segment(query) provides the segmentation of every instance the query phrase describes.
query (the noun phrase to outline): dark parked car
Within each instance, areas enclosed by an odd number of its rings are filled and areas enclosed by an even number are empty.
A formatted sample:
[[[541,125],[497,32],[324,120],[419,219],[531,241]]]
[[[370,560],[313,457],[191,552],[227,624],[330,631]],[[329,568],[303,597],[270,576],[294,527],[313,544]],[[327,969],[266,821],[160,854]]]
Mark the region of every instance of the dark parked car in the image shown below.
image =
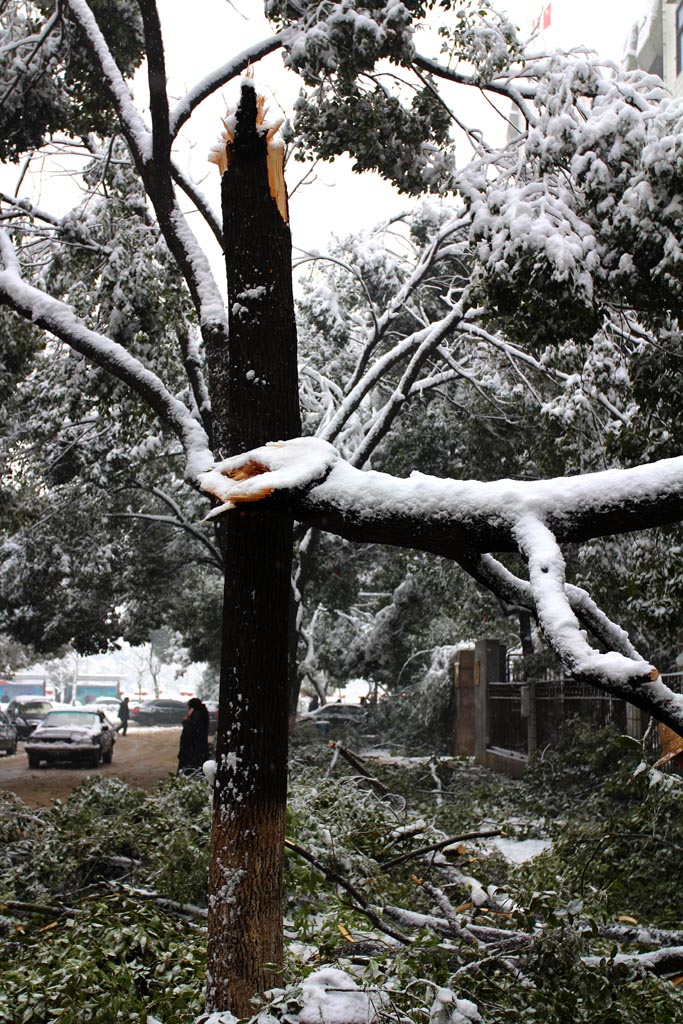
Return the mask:
[[[64,762],[82,762],[96,768],[101,760],[105,763],[111,763],[115,738],[115,729],[102,712],[75,708],[50,711],[28,739],[25,746],[30,768],[37,768],[43,760],[48,763]]]
[[[326,735],[362,725],[366,722],[368,715],[366,707],[359,704],[346,704],[338,702],[324,705],[311,712],[304,713],[299,717],[302,724],[308,723],[315,725],[316,730],[324,735]]]
[[[188,706],[186,702],[170,699],[154,699],[142,703],[138,706],[132,708],[129,724],[134,724],[147,726],[158,725],[180,725],[188,712]]]
[[[10,720],[4,711],[0,711],[0,750],[4,750],[6,754],[11,755],[15,753],[17,748],[17,733],[15,725]]]
[[[6,713],[10,720],[15,726],[18,739],[26,739],[53,708],[55,702],[41,696],[24,695],[16,697],[7,704]]]

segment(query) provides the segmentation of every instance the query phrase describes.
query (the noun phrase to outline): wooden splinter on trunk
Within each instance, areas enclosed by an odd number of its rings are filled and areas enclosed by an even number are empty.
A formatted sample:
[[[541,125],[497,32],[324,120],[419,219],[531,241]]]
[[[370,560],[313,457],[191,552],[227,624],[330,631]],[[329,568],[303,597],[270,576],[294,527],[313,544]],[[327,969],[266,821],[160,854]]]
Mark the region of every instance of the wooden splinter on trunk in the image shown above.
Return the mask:
[[[244,515],[225,515],[220,530],[225,571],[220,694],[209,889],[207,1011],[230,1011],[238,1017],[251,1017],[253,996],[276,983],[277,977],[267,965],[283,963],[282,880],[287,779],[292,523],[288,518],[270,515],[256,504],[243,506]],[[224,456],[249,451],[270,441],[298,437],[301,432],[298,400],[297,343],[291,276],[291,243],[282,170],[283,149],[274,137],[276,126],[266,123],[264,105],[250,80],[245,80],[238,109],[227,118],[224,137],[211,156],[222,171],[221,189],[229,308],[229,344],[208,350],[214,427],[214,448]],[[260,474],[265,467],[255,464],[242,467],[244,475]]]
[[[266,98],[261,94],[254,92],[256,107],[255,121],[257,132],[266,137],[266,147],[267,169],[270,194],[275,200],[282,219],[287,223],[289,218],[287,196],[284,174],[284,142],[277,134],[285,118],[280,118],[272,122],[267,120]],[[229,112],[222,120],[224,129],[219,140],[211,149],[208,160],[217,165],[222,176],[230,165],[232,147],[235,143],[237,124],[237,109]],[[238,109],[243,110],[244,94]]]

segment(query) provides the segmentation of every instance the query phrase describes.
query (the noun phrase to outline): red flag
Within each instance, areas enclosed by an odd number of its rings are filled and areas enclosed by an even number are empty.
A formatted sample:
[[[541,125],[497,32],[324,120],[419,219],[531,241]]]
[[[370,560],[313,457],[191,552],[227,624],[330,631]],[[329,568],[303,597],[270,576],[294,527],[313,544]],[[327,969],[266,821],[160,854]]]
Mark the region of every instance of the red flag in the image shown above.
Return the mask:
[[[551,23],[551,4],[546,5],[542,12],[542,26],[544,30],[549,27]]]

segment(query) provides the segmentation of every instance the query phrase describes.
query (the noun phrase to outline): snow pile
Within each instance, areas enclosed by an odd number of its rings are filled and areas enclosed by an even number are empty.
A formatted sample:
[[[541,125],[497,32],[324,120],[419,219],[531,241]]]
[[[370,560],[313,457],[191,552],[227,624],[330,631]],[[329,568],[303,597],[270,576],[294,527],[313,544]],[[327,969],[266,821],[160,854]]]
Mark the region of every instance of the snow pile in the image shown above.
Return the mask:
[[[435,998],[431,1008],[429,1020],[430,1024],[478,1024],[482,1019],[478,1012],[476,1005],[470,1000],[457,998],[451,990],[446,988],[437,988]]]
[[[506,859],[516,864],[524,863],[541,854],[552,845],[549,839],[530,839],[518,840],[502,837],[497,837],[492,840],[492,843]]]
[[[356,982],[346,973],[336,968],[326,967],[314,972],[302,984],[302,1006],[299,1017],[300,1024],[373,1024],[378,1019],[375,1003],[381,1004],[381,996],[372,996],[358,988]]]

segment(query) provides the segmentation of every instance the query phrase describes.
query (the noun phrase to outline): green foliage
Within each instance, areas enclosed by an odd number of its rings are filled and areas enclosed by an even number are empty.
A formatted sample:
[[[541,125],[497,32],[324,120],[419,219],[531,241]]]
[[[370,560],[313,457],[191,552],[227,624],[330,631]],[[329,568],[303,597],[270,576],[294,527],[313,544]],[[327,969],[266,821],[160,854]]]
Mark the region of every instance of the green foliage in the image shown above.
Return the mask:
[[[633,769],[643,753],[607,731],[597,734],[574,723],[517,784],[458,758],[366,758],[364,767],[391,791],[384,798],[326,745],[294,739],[287,836],[316,860],[317,868],[289,849],[286,860],[286,932],[289,948],[278,987],[265,996],[258,1022],[295,1021],[308,975],[326,963],[351,973],[361,987],[384,998],[383,1017],[401,1024],[442,1024],[456,1011],[475,1022],[475,1006],[485,1024],[567,1024],[669,1024],[681,1015],[681,995],[672,984],[622,960],[619,955],[640,950],[600,931],[625,913],[637,917],[642,928],[678,925],[683,909],[673,880],[683,846],[683,787],[675,777]],[[144,1021],[147,1013],[169,1024],[188,1024],[201,1010],[206,936],[199,907],[205,906],[210,796],[204,784],[174,777],[151,796],[112,779],[92,779],[56,807],[33,812],[7,793],[0,804],[0,951],[0,1023],[19,1024]],[[493,953],[454,936],[446,939],[430,926],[395,925],[413,941],[398,945],[366,918],[361,903],[380,914],[387,905],[429,916],[443,913],[423,886],[425,880],[440,888],[464,925],[485,925],[517,937],[507,952],[512,971]],[[495,827],[511,838],[551,836],[553,848],[517,867],[486,842],[468,841],[457,849],[424,857],[419,850],[444,838]],[[484,909],[468,908],[471,877],[489,891]],[[325,876],[328,871],[348,881],[356,895]],[[515,907],[501,914],[495,908],[510,897]],[[391,864],[399,856],[413,852],[414,858]]]
[[[604,865],[600,854],[585,858],[581,835],[607,836],[613,828],[638,828],[644,819],[671,844],[673,859],[679,854],[682,789],[646,772],[633,776],[641,752],[608,730],[598,734],[573,722],[556,745],[537,760],[522,783],[513,783],[454,758],[368,760],[365,765],[395,792],[408,798],[400,823],[391,806],[371,796],[366,783],[358,779],[356,795],[336,777],[349,770],[340,759],[330,777],[324,777],[325,750],[319,746],[315,765],[299,765],[289,834],[356,885],[372,905],[391,903],[426,913],[440,913],[413,879],[417,875],[440,885],[454,906],[468,899],[461,875],[474,875],[482,885],[503,886],[517,904],[510,917],[471,911],[459,914],[460,924],[484,925],[527,935],[521,946],[511,947],[511,970],[485,952],[455,939],[446,944],[429,928],[408,930],[414,944],[401,948],[389,941],[364,947],[364,938],[378,934],[317,876],[291,855],[288,862],[290,896],[297,908],[288,923],[305,943],[315,943],[328,961],[350,971],[368,992],[383,993],[388,1021],[451,1021],[450,1015],[437,1016],[438,1001],[468,997],[488,1024],[507,1024],[514,1021],[595,1024],[641,1024],[644,1020],[665,1024],[681,1015],[681,995],[671,984],[620,960],[619,953],[634,951],[600,934],[600,926],[634,912],[642,925],[680,921],[681,908],[677,893],[667,897],[675,871],[674,860],[652,862],[652,845],[643,850],[609,841]],[[396,853],[428,845],[435,837],[470,832],[477,827],[500,826],[508,836],[521,838],[542,832],[553,837],[553,849],[516,868],[485,844],[467,843],[464,855],[452,854],[431,866],[427,857],[387,868],[379,876],[373,862],[387,863]],[[305,954],[289,958],[280,988],[274,994],[267,1010],[279,1021],[300,1004],[302,982],[319,961]],[[321,893],[308,904],[296,893],[298,884]],[[338,925],[352,932],[356,945],[340,943]],[[628,896],[630,878],[643,901]],[[614,878],[623,875],[623,885],[615,889]],[[441,778],[438,791],[434,785],[434,770]],[[659,901],[669,904],[663,914]]]
[[[0,26],[5,44],[0,59],[0,159],[18,160],[27,151],[40,147],[48,136],[60,133],[83,139],[91,133],[106,135],[115,130],[117,123],[101,78],[90,61],[87,42],[62,5],[46,0],[14,0],[3,5],[0,11]],[[144,54],[141,18],[137,4],[129,0],[91,0],[90,4],[115,59],[124,77],[131,77],[142,61]]]
[[[83,784],[70,799],[37,814],[14,810],[6,795],[0,825],[3,850],[14,844],[12,855],[3,862],[1,898],[32,902],[46,898],[69,900],[85,887],[105,885],[122,876],[132,885],[150,885],[163,896],[205,905],[209,855],[206,846],[210,817],[205,785],[173,776],[153,797],[113,779],[96,778]]]
[[[642,748],[607,729],[598,732],[575,721],[566,725],[556,748],[536,759],[525,779],[531,801],[567,819],[554,837],[553,853],[545,856],[542,871],[547,874],[557,867],[563,893],[570,892],[607,918],[625,914],[664,927],[677,927],[683,913],[683,897],[676,886],[671,885],[683,848],[683,785],[678,775],[646,770]]]
[[[449,113],[437,99],[433,88],[426,88],[415,94],[408,107],[382,90],[366,93],[354,85],[347,96],[340,97],[334,92],[325,100],[300,97],[295,106],[295,133],[300,142],[295,157],[303,161],[315,157],[329,161],[349,147],[354,159],[353,170],[358,173],[373,169],[395,183],[399,191],[413,195],[442,190],[446,161],[443,151],[448,148]],[[426,145],[427,139],[434,148],[429,159],[416,162],[414,147],[406,145],[406,140],[417,140]]]
[[[99,1024],[109,1024],[117,1020],[145,1022],[148,1012],[170,1024],[184,1024],[202,1010],[202,987],[206,965],[203,935],[139,899],[105,895],[91,900],[74,916],[50,921],[48,937],[41,934],[42,921],[7,942],[0,985],[0,1023],[5,1024],[43,1024],[47,1021],[74,1024],[87,1020]]]
[[[205,938],[200,916],[171,910],[184,902],[205,907],[208,864],[209,805],[206,785],[175,777],[151,795],[130,788],[116,779],[97,779],[85,783],[67,800],[34,814],[6,793],[0,804],[0,902],[15,901],[26,908],[2,919],[3,969],[0,981],[0,1021],[4,1024],[44,1024],[47,1020],[75,1024],[88,1020],[102,1024],[118,1020],[145,1022],[148,1012],[171,1024],[184,1024],[201,1010],[205,960]],[[31,906],[45,906],[43,913],[33,913]]]
[[[266,5],[266,13],[281,26],[291,23],[294,9],[305,31],[286,46],[285,65],[297,71],[306,86],[297,103],[288,134],[297,144],[296,159],[314,156],[328,160],[346,151],[352,156],[354,171],[376,170],[407,194],[441,193],[454,188],[454,149],[450,134],[452,116],[428,74],[420,73],[420,84],[402,82],[398,74],[379,71],[378,62],[388,61],[400,68],[410,67],[415,57],[414,33],[427,12],[438,7],[441,19],[443,46],[451,61],[475,68],[475,79],[483,81],[509,65],[522,52],[512,23],[492,11],[489,0],[473,3],[416,2],[396,4],[381,0],[367,0],[361,5],[347,1],[322,7],[315,3],[293,6],[274,0]]]

